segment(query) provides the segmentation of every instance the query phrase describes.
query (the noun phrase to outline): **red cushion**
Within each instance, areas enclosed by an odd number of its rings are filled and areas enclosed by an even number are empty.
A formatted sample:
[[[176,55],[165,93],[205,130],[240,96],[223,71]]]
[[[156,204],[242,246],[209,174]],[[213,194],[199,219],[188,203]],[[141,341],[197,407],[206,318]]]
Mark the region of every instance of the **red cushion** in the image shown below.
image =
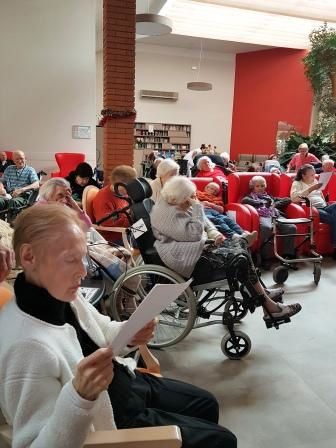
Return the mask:
[[[55,158],[58,165],[60,169],[59,174],[60,177],[66,177],[71,171],[75,170],[75,169],[79,163],[81,163],[85,161],[85,154],[81,153],[55,153]],[[52,173],[52,177],[56,177],[53,175],[56,173]]]
[[[199,178],[195,177],[197,178],[189,178],[196,186],[197,190],[202,191],[204,191],[205,186],[209,183],[214,181],[213,180],[212,178]]]
[[[244,196],[248,195],[250,191],[249,184],[250,181],[254,176],[259,175],[265,178],[267,185],[267,193],[273,196],[279,196],[280,182],[280,177],[278,174],[265,172],[242,172],[238,173],[232,173],[227,177],[228,181],[228,202],[239,202]]]

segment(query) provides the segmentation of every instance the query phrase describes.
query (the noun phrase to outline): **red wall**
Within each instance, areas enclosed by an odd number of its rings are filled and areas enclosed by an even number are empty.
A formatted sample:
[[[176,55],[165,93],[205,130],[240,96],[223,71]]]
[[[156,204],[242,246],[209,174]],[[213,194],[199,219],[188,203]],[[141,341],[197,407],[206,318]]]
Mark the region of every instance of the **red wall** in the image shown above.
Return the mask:
[[[294,126],[299,133],[308,134],[312,109],[312,93],[309,84],[304,75],[304,69],[302,61],[305,51],[281,48],[254,52],[237,54],[236,59],[235,85],[232,124],[231,143],[231,159],[237,159],[239,153],[269,154],[275,152],[275,143],[278,121],[284,121]]]

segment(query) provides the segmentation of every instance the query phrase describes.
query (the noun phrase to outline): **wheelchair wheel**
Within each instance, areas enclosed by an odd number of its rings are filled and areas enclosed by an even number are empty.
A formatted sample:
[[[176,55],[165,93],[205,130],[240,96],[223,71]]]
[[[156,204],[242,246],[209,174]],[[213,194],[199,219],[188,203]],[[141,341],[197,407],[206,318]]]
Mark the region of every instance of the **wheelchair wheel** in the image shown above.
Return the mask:
[[[127,320],[137,307],[156,284],[172,284],[183,283],[184,279],[177,274],[167,268],[156,265],[145,265],[136,267],[130,269],[115,282],[110,299],[110,311],[113,319],[120,321]],[[193,327],[195,322],[197,313],[195,296],[190,287],[159,314],[159,322],[156,328],[154,337],[147,346],[154,348],[161,348],[170,346],[176,344],[187,336]]]
[[[321,267],[320,263],[314,263],[314,269],[313,273],[315,285],[316,284],[317,286],[320,280],[321,274]]]
[[[229,299],[225,304],[224,308],[224,312],[225,312],[229,313],[232,317],[233,318],[233,322],[236,323],[240,322],[247,314],[248,313],[248,309],[244,306],[244,302],[243,299],[238,298],[234,299]],[[225,321],[222,325],[226,325]],[[223,322],[224,320],[224,313],[223,315]]]
[[[247,356],[251,349],[252,344],[250,339],[248,335],[241,331],[234,331],[234,337],[229,332],[224,335],[221,342],[221,349],[224,355],[233,360],[237,360],[241,359],[246,356]]]
[[[285,266],[279,266],[275,268],[273,272],[273,279],[275,283],[281,284],[285,283],[289,275],[288,270]]]

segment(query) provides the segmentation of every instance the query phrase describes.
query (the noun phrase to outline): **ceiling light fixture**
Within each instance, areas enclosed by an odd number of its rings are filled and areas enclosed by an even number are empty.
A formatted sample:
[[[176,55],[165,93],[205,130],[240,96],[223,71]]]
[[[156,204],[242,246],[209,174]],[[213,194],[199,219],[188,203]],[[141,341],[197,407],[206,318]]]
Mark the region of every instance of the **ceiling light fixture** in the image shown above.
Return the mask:
[[[212,90],[212,86],[213,87],[211,83],[199,81],[199,78],[201,69],[201,65],[203,50],[202,39],[201,41],[200,52],[198,68],[197,75],[197,80],[192,82],[188,82],[186,87],[190,90],[199,91],[208,91]],[[195,68],[193,65],[192,70],[195,70],[196,66]]]
[[[149,13],[149,0],[147,2],[147,13],[139,14],[136,15],[136,34],[150,36],[156,36],[168,34],[172,32],[172,20],[165,16],[157,14]]]

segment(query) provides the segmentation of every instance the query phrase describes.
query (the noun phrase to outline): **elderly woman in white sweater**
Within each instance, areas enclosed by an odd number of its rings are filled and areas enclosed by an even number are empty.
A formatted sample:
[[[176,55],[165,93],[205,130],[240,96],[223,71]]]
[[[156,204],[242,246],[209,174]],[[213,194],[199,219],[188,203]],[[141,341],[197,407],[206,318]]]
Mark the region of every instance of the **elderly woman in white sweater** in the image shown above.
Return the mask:
[[[247,242],[242,238],[231,240],[225,240],[225,238],[205,216],[202,204],[196,200],[196,187],[188,178],[178,176],[169,180],[161,191],[161,199],[154,206],[151,215],[151,224],[156,241],[154,245],[161,259],[166,266],[186,277],[193,276],[198,283],[207,283],[222,273],[222,279],[226,278],[222,268],[218,268],[220,272],[216,272],[216,269],[210,261],[206,246],[207,239],[213,240],[215,246],[225,245],[224,253],[239,251],[247,252]],[[263,295],[265,299],[263,307],[265,311],[264,320],[270,319],[269,314],[275,319],[293,316],[301,310],[300,304],[285,305],[273,302],[260,282],[251,259],[248,254],[249,264],[248,279],[256,294]]]
[[[157,168],[156,179],[151,183],[152,193],[151,199],[155,202],[157,202],[160,196],[162,188],[168,180],[174,176],[178,176],[180,167],[174,160],[170,159],[166,159],[161,161]]]
[[[13,448],[81,448],[89,431],[148,426],[178,425],[181,430],[183,446],[200,448],[206,446],[236,448],[236,438],[231,432],[217,425],[218,417],[218,405],[214,397],[204,390],[179,381],[156,377],[136,371],[130,359],[114,358],[111,345],[124,323],[110,321],[109,317],[102,315],[78,294],[81,278],[86,275],[83,261],[86,251],[86,238],[83,223],[70,208],[47,204],[39,207],[32,207],[21,213],[16,220],[13,245],[17,259],[25,272],[19,275],[14,285],[15,297],[0,312],[0,407],[7,421],[13,428]],[[153,335],[155,324],[153,320],[136,334],[130,344],[134,346],[147,343]]]

